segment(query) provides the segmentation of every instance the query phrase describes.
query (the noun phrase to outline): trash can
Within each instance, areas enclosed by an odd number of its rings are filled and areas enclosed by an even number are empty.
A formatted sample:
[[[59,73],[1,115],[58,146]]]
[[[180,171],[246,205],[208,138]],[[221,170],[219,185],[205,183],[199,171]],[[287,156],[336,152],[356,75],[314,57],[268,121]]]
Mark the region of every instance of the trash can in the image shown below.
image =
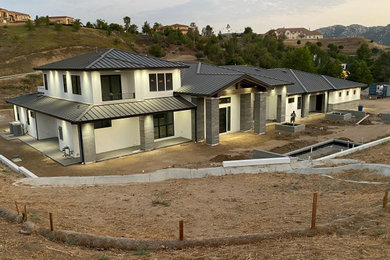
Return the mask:
[[[361,105],[358,106],[358,111],[361,112],[363,111],[363,106]]]

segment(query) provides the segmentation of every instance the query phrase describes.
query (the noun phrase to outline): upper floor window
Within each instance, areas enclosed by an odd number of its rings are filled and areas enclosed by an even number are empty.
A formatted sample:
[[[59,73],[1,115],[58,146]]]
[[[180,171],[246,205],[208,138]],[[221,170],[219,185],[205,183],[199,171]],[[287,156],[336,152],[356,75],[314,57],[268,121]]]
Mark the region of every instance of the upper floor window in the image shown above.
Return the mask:
[[[72,88],[72,93],[74,94],[81,95],[81,85],[80,76],[78,75],[73,75],[71,76]]]
[[[67,80],[66,75],[63,75],[63,88],[65,93],[67,93],[68,92],[67,87]]]
[[[149,74],[149,82],[150,92],[163,91],[168,91],[173,90],[172,73],[159,73],[155,74]]]
[[[106,119],[104,120],[95,121],[94,124],[94,128],[97,129],[103,128],[112,127],[112,121],[109,119]]]
[[[121,79],[121,75],[102,75],[101,78],[101,84],[102,100],[105,101],[114,100],[118,100],[122,99]]]
[[[292,98],[288,98],[288,103],[294,103],[295,102],[295,98],[294,97]]]
[[[46,90],[48,90],[48,85],[47,74],[43,74],[44,80],[45,91]]]

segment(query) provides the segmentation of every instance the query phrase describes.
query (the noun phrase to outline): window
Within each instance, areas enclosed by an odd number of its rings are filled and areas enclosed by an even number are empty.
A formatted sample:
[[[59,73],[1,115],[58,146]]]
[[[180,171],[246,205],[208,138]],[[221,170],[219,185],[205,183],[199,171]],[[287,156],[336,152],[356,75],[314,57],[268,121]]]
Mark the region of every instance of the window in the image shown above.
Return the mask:
[[[165,85],[164,78],[164,74],[159,73],[158,76],[158,91],[165,91]]]
[[[58,128],[59,136],[60,140],[63,140],[63,131],[62,126],[59,126]]]
[[[48,83],[47,78],[47,74],[42,75],[44,76],[44,82],[45,90],[48,90]]]
[[[168,113],[163,113],[154,115],[154,138],[157,139],[172,136],[174,136],[174,127],[173,112],[166,112]]]
[[[35,118],[35,112],[34,111],[30,111],[30,116],[31,118]]]
[[[349,91],[348,92],[347,90],[346,95],[349,96]]]
[[[101,120],[97,121],[94,122],[94,127],[95,129],[104,128],[111,127],[112,125],[112,121],[109,119],[105,120]]]
[[[149,80],[150,92],[154,92],[157,91],[156,76],[156,74],[149,74]]]
[[[121,100],[122,98],[121,80],[121,76],[119,75],[104,75],[101,78],[102,101],[117,100]]]
[[[67,87],[67,82],[66,75],[63,75],[63,88],[65,93],[67,93],[68,92]]]
[[[298,110],[302,108],[302,97],[298,97],[297,104],[297,108]]]
[[[288,103],[294,103],[295,99],[294,97],[292,98],[288,98]]]
[[[226,104],[231,103],[231,98],[229,97],[225,98],[220,98],[219,100],[219,104]]]
[[[28,114],[29,110],[26,110],[26,114],[27,124],[30,125],[30,121],[29,112]]]
[[[72,93],[74,94],[81,95],[81,87],[80,76],[76,75],[72,75],[71,77],[72,87]]]
[[[343,96],[342,95],[342,92],[339,92],[339,97]]]
[[[162,91],[166,91],[173,90],[172,73],[160,73],[156,74],[149,74],[149,86],[150,92]]]
[[[354,90],[353,93],[353,95],[356,95],[356,90]]]
[[[172,90],[173,90],[172,77],[172,73],[167,73],[165,74],[166,80],[166,89],[167,91]]]

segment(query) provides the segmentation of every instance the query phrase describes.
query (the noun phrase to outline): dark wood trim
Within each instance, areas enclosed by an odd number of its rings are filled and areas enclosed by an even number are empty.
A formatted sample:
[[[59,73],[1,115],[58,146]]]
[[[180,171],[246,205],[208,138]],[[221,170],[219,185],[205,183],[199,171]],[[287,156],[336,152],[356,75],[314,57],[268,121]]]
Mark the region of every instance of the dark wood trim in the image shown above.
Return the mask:
[[[255,93],[259,92],[259,89],[256,87],[252,87],[254,88],[243,88],[231,90],[224,90],[218,93],[218,97],[223,96],[227,96],[240,94]]]

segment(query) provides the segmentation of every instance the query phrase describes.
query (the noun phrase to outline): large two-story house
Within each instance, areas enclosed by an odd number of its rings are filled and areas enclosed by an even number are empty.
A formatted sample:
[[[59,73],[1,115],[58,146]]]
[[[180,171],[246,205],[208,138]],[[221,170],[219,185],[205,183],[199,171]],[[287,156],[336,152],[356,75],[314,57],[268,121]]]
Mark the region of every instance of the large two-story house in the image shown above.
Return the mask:
[[[173,62],[115,49],[93,51],[86,54],[38,67],[43,73],[44,86],[40,87],[38,92],[6,100],[14,106],[15,120],[19,121],[25,126],[25,132],[37,140],[57,138],[59,150],[67,149],[72,157],[79,158],[81,162],[88,163],[104,158],[104,154],[124,149],[135,148],[128,151],[148,151],[159,147],[162,142],[180,143],[186,141],[204,141],[210,145],[218,145],[220,133],[254,130],[257,135],[265,132],[267,120],[282,122],[286,121],[293,110],[301,117],[306,117],[311,112],[326,112],[332,109],[345,109],[357,106],[360,96],[360,88],[365,85],[359,83],[287,69],[268,70],[250,66],[215,66],[202,63],[189,63]]]

